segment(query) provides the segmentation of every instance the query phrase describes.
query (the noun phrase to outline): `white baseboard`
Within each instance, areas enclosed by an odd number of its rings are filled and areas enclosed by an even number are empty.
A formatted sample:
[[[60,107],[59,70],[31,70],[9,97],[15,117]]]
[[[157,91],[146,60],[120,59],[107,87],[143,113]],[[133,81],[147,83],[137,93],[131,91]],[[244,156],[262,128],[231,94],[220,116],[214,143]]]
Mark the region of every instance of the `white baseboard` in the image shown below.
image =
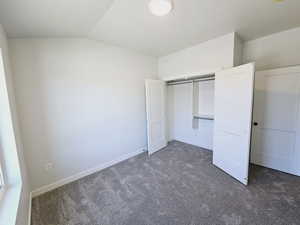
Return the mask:
[[[31,218],[32,204],[32,193],[31,191],[29,198],[29,208],[28,212],[29,210],[28,215],[29,213],[28,218],[28,225],[31,225]]]
[[[143,147],[136,151],[131,153],[126,154],[116,159],[98,166],[76,174],[66,178],[57,181],[51,184],[43,186],[31,192],[33,198],[50,191],[69,183],[75,181],[84,177],[100,171],[111,166],[128,159],[144,152],[146,148],[147,147]]]

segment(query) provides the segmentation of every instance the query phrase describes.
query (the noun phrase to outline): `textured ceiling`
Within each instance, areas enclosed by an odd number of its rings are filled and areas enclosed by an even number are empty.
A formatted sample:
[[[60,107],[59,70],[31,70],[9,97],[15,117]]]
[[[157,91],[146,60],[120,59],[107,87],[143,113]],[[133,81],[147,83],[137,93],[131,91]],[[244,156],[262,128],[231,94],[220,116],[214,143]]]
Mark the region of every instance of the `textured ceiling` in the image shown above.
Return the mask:
[[[150,14],[147,7],[148,0],[25,0],[0,0],[0,20],[10,37],[87,37],[128,48],[134,49],[155,56],[165,55],[174,51],[235,31],[245,40],[250,40],[270,34],[295,27],[300,26],[300,0],[286,0],[277,4],[274,0],[228,0],[224,1],[216,0],[174,0],[174,9],[171,14],[164,17],[156,17]]]

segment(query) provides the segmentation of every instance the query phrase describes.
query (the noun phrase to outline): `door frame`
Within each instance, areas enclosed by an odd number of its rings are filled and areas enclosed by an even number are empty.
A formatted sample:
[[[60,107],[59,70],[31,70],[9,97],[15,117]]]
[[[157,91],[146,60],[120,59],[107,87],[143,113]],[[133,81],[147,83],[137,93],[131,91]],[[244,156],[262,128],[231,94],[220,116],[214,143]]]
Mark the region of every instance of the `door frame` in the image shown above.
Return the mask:
[[[259,80],[259,76],[264,76],[269,75],[271,72],[273,76],[280,75],[299,74],[300,76],[300,65],[295,66],[281,67],[279,68],[271,69],[256,71],[256,75]],[[300,88],[298,91],[298,99],[297,112],[298,110],[297,117],[296,134],[298,134],[299,133],[300,135]],[[279,170],[275,168],[270,168],[272,169],[288,173],[295,175],[300,176],[300,160],[299,161],[299,165],[293,173],[290,172],[292,171],[284,170]],[[251,153],[250,157],[251,157],[252,153],[253,151],[254,153],[255,139],[255,130],[254,132],[255,127],[253,125],[252,130]],[[295,144],[295,149],[299,149],[300,148],[300,137],[296,137],[298,136],[296,135]],[[267,167],[266,165],[262,165],[258,163],[253,162],[251,158],[250,159],[250,162],[256,165]],[[254,100],[255,100],[255,96],[257,92],[256,86],[254,86]],[[253,112],[253,123],[256,122],[255,119],[255,112]],[[296,157],[300,159],[300,150],[299,150],[298,157]],[[254,103],[253,107],[255,110],[255,101]]]

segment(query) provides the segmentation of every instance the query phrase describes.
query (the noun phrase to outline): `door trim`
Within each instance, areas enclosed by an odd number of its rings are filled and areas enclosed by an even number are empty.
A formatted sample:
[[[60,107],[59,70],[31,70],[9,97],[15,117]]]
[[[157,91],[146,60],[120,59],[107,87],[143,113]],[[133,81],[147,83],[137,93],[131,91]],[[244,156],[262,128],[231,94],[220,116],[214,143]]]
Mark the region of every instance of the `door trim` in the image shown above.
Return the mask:
[[[297,66],[292,66],[279,68],[271,69],[257,71],[255,72],[259,75],[257,76],[275,76],[286,75],[299,74],[300,76],[300,65],[295,65]],[[298,94],[297,112],[296,119],[297,117],[295,132],[285,130],[281,130],[263,127],[260,127],[261,130],[266,129],[283,132],[292,133],[296,133],[296,137],[294,145],[294,149],[299,149],[300,145],[300,137],[297,138],[297,134],[300,134],[300,89],[299,87]],[[269,168],[287,173],[295,175],[300,176],[300,159],[298,168],[293,168],[290,170],[274,168],[275,167],[268,167],[268,166],[258,162],[254,162],[252,159],[251,162],[252,163],[256,165],[264,166]],[[254,152],[255,141],[254,136],[254,132],[255,126],[254,128],[253,126],[252,131],[251,154],[253,152]],[[256,89],[255,87],[254,90],[254,94],[255,96]],[[299,158],[300,156],[300,152],[298,154]],[[254,117],[253,121],[253,123],[255,119]]]

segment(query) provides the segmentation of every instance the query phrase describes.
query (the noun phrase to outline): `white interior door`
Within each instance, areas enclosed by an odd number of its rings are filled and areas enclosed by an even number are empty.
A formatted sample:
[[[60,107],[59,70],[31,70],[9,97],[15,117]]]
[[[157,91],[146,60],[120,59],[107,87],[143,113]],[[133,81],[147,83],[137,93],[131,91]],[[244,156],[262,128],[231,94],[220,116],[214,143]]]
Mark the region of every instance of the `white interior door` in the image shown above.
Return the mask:
[[[166,109],[166,85],[164,81],[156,80],[146,80],[146,99],[147,121],[147,129],[148,149],[148,153],[151,154],[163,148],[167,145],[166,130],[165,107]]]
[[[279,69],[256,72],[254,110],[254,118],[255,126],[253,126],[253,138],[251,156],[251,162],[260,165],[296,175],[300,175],[299,121],[300,85],[300,67],[292,67],[288,68]]]
[[[249,160],[251,138],[252,116],[253,100],[254,78],[254,63],[244,65],[221,71],[216,73],[215,88],[215,117],[214,138],[213,161],[212,163],[247,186],[248,180]]]

